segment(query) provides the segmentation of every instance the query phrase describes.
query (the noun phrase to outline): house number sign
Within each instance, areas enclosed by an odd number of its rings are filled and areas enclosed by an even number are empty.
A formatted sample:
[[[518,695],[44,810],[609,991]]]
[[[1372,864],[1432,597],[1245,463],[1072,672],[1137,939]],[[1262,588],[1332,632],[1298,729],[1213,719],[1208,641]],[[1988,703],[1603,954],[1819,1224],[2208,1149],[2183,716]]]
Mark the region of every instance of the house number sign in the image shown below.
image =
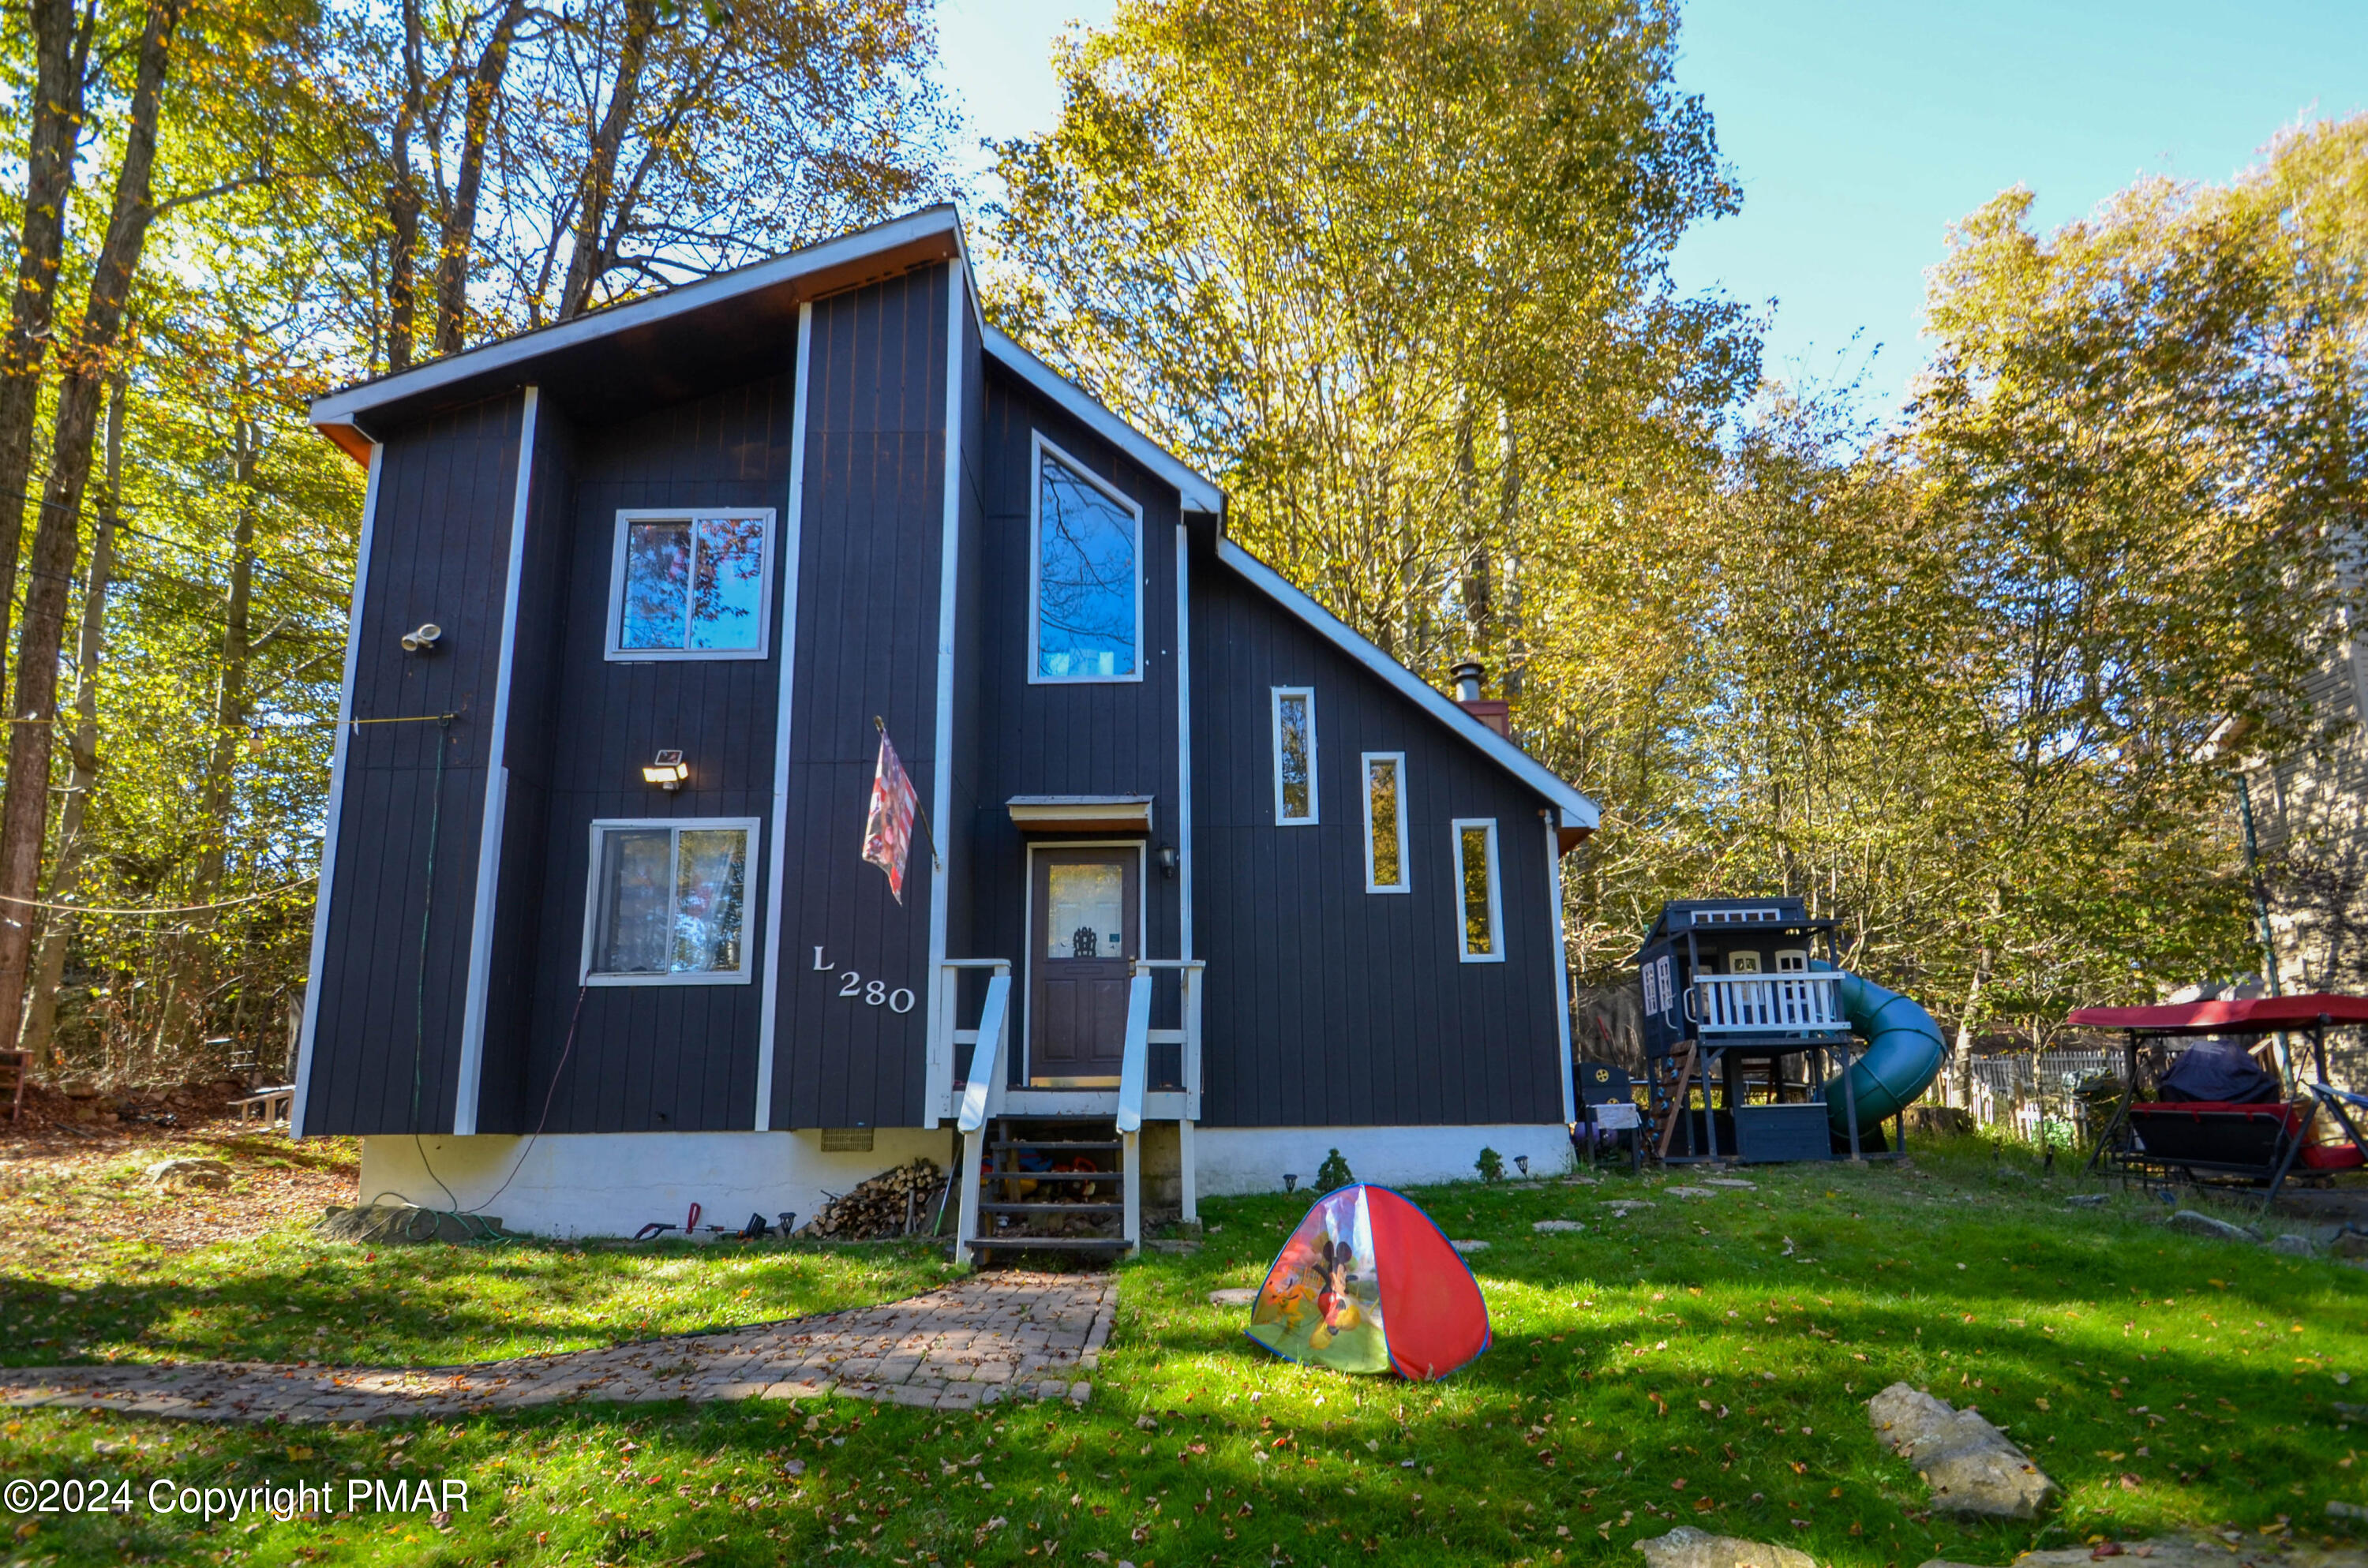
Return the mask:
[[[872,1006],[886,1006],[894,1014],[906,1014],[913,1010],[916,999],[914,992],[907,988],[890,989],[880,980],[866,981],[854,970],[839,970],[825,960],[824,945],[814,947],[814,971],[840,973],[841,984],[836,994],[840,998],[858,1001]]]

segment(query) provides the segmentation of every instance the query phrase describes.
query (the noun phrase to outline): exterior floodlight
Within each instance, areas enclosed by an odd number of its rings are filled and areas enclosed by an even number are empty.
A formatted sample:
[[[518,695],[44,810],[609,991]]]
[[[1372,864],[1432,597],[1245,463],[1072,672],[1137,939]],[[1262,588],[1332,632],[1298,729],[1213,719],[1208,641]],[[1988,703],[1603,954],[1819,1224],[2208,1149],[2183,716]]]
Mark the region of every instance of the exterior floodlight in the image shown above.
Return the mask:
[[[654,763],[641,769],[645,781],[658,786],[670,792],[678,790],[689,775],[681,751],[675,748],[657,751]]]
[[[434,653],[442,633],[441,626],[432,622],[424,622],[417,629],[403,635],[399,641],[404,652],[412,653]]]

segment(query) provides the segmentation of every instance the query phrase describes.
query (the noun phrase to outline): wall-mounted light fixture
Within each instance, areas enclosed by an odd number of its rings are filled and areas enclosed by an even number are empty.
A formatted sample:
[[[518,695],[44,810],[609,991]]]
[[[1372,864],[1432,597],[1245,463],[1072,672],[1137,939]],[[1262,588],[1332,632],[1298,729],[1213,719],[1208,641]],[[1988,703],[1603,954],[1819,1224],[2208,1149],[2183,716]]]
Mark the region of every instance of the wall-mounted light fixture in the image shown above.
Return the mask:
[[[1167,880],[1175,880],[1178,874],[1179,861],[1178,851],[1172,846],[1163,846],[1156,851],[1156,859],[1164,878]]]
[[[677,749],[663,749],[656,752],[654,763],[641,769],[645,781],[671,792],[678,790],[689,777],[689,768],[683,758],[683,753]]]
[[[411,653],[429,653],[436,651],[442,633],[440,626],[433,622],[423,622],[420,626],[401,637],[400,643],[404,652]]]

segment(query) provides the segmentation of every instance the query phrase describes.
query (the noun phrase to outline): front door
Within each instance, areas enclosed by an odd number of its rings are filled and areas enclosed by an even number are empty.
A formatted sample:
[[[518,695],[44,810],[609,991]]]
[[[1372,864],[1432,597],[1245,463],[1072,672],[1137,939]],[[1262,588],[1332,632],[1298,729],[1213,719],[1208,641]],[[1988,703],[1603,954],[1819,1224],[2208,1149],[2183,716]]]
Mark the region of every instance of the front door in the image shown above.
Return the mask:
[[[1108,1086],[1117,1084],[1121,1071],[1132,959],[1140,956],[1140,856],[1135,847],[1041,849],[1033,855],[1029,1011],[1030,1082],[1045,1087]]]

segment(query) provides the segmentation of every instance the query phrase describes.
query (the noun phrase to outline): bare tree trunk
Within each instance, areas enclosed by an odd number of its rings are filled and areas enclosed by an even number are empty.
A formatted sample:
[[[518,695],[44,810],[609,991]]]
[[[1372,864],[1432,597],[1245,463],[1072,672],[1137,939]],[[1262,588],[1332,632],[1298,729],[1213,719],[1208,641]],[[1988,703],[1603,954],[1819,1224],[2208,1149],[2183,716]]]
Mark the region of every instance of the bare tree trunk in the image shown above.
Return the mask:
[[[1490,646],[1491,588],[1486,530],[1480,519],[1479,486],[1474,449],[1474,418],[1468,389],[1459,400],[1455,441],[1459,524],[1462,534],[1461,597],[1465,620],[1465,642],[1472,655],[1485,658]]]
[[[470,82],[453,197],[442,222],[437,280],[435,347],[438,355],[459,352],[464,346],[467,323],[467,286],[487,139],[515,34],[526,12],[526,0],[507,0]]]
[[[558,320],[569,320],[589,308],[593,290],[614,260],[610,251],[615,236],[609,226],[609,214],[620,151],[637,106],[651,37],[658,20],[657,0],[625,0],[625,30],[620,52],[617,80],[591,147],[579,188],[569,269],[563,286]]]
[[[426,85],[422,51],[424,27],[416,0],[406,0],[402,8],[404,90],[388,147],[391,172],[382,199],[391,231],[388,263],[386,356],[389,373],[408,369],[413,359],[417,310],[416,281],[422,201],[411,146],[424,111]]]
[[[80,514],[90,472],[98,406],[154,209],[153,189],[158,116],[185,0],[151,0],[144,21],[112,212],[79,333],[58,392],[50,470],[34,540],[17,665],[16,718],[10,728],[5,806],[0,806],[0,1040],[21,1035],[30,944],[29,914],[39,888],[46,826],[60,652],[71,581],[79,550]]]
[[[6,648],[21,549],[24,508],[32,485],[32,451],[46,355],[52,331],[83,111],[87,59],[96,25],[95,4],[77,21],[74,0],[32,0],[28,7],[36,60],[15,291],[6,339],[0,341],[0,671],[5,671]]]
[[[1500,401],[1498,407],[1498,429],[1501,468],[1499,477],[1496,545],[1507,552],[1508,568],[1501,586],[1501,611],[1492,603],[1492,612],[1501,615],[1506,631],[1504,665],[1500,676],[1507,699],[1518,699],[1520,694],[1525,648],[1520,637],[1520,603],[1521,585],[1509,570],[1519,533],[1519,521],[1524,479],[1517,429],[1509,407]]]
[[[1955,1035],[1955,1058],[1950,1103],[1969,1110],[1973,1108],[1973,1045],[1980,1027],[1980,1013],[1991,960],[1990,949],[1986,944],[1979,951],[1975,969]]]
[[[74,768],[59,826],[59,846],[50,883],[51,910],[46,911],[22,1043],[37,1063],[48,1057],[54,1036],[56,1000],[74,918],[67,908],[79,898],[87,850],[85,824],[97,776],[97,693],[104,648],[105,617],[120,501],[121,458],[127,396],[126,379],[119,373],[112,381],[108,426],[105,488],[96,527],[78,638],[74,734],[69,745]]]

